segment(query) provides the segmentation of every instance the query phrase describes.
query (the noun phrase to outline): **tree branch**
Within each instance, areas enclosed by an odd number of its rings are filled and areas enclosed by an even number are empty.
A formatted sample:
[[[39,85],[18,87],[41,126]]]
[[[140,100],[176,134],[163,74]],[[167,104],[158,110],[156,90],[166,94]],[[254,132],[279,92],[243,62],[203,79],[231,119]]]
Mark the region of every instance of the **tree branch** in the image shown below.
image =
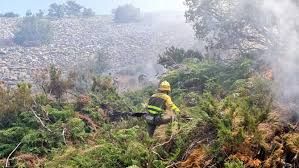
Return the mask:
[[[6,160],[5,168],[6,166],[6,168],[9,167],[9,162],[10,158],[12,155],[18,148],[22,143],[23,142],[20,142],[9,155]]]
[[[65,144],[66,145],[67,145],[65,136],[66,128],[63,128],[62,137],[63,135],[63,140]]]
[[[44,128],[45,128],[50,132],[52,132],[52,130],[51,130],[45,125],[41,119],[32,108],[31,111],[32,111],[34,115],[38,120]]]

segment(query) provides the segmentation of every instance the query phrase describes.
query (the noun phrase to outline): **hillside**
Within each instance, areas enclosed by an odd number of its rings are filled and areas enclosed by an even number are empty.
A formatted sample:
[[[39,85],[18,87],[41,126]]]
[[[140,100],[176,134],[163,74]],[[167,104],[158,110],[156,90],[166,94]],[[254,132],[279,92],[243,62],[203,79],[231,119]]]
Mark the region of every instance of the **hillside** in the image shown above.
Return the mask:
[[[104,52],[112,67],[111,72],[117,72],[131,65],[144,67],[146,64],[151,70],[156,61],[158,56],[165,48],[173,45],[184,48],[188,48],[194,45],[195,41],[193,37],[192,27],[185,23],[184,17],[180,14],[164,14],[160,14],[152,14],[146,16],[145,20],[139,23],[119,24],[114,23],[110,16],[101,16],[90,18],[66,18],[55,20],[51,20],[51,24],[54,30],[54,39],[51,44],[38,47],[30,47],[32,46],[23,47],[15,45],[12,41],[13,35],[21,19],[7,18],[0,18],[0,54],[1,60],[0,65],[0,70],[1,74],[0,79],[11,85],[21,81],[30,81],[33,73],[41,68],[46,68],[53,64],[66,70],[68,70],[79,62],[84,62],[92,59],[97,51]],[[146,75],[153,76],[156,72],[149,73]]]
[[[181,14],[167,13],[146,14],[140,23],[141,15],[140,10],[131,5],[125,5],[113,11],[116,16],[115,23],[110,16],[83,17],[80,6],[71,1],[61,5],[54,5],[47,16],[29,16],[24,18],[21,36],[19,46],[12,42],[16,30],[22,19],[0,18],[0,61],[1,74],[0,89],[0,167],[93,168],[275,168],[299,168],[299,81],[296,75],[299,71],[299,35],[298,30],[299,4],[292,0],[279,1],[271,0],[221,0],[185,0],[185,17]],[[48,44],[47,36],[52,33],[48,22],[54,29],[53,41]],[[47,45],[33,47],[30,42]],[[122,14],[124,8],[131,9]],[[116,24],[117,20],[124,24]]]

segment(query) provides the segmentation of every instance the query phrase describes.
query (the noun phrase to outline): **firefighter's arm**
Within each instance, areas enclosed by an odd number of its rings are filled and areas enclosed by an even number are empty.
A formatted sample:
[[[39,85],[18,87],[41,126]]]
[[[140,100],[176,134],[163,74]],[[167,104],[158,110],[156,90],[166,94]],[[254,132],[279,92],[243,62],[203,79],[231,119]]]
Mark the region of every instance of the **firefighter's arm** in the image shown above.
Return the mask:
[[[176,114],[179,114],[180,113],[180,109],[174,104],[171,98],[171,97],[168,96],[166,100],[166,105],[169,109],[173,110]]]

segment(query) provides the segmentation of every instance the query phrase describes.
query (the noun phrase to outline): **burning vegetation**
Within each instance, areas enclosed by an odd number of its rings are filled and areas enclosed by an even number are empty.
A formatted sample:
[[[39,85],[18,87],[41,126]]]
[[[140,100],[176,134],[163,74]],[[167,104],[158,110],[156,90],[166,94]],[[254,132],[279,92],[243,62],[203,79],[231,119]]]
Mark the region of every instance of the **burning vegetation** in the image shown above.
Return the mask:
[[[165,68],[165,73],[158,78],[169,81],[172,85],[171,98],[180,106],[181,112],[172,123],[165,125],[157,130],[157,138],[151,138],[146,131],[146,123],[143,117],[146,113],[145,107],[149,97],[155,92],[156,86],[151,85],[135,91],[124,92],[119,90],[117,82],[100,67],[100,76],[92,78],[88,75],[73,73],[65,75],[57,68],[53,66],[47,71],[42,72],[33,88],[31,84],[21,83],[14,88],[7,88],[4,83],[0,85],[0,165],[6,167],[100,167],[159,168],[163,167],[174,168],[215,167],[223,168],[299,167],[299,119],[297,102],[298,94],[298,80],[290,77],[297,71],[296,44],[298,36],[292,26],[282,24],[299,18],[291,16],[287,17],[278,15],[288,9],[294,16],[298,16],[297,4],[293,1],[278,2],[270,0],[259,1],[227,0],[186,0],[186,19],[193,24],[197,38],[203,42],[205,50],[191,49],[187,50],[174,47],[167,48],[165,52],[159,55],[158,63]],[[286,30],[294,35],[285,45]],[[86,87],[79,89],[80,79],[85,79]],[[32,92],[34,87],[39,88],[42,92]],[[146,77],[142,76],[139,83],[144,82]],[[132,8],[138,13],[138,9]],[[289,91],[287,87],[294,90]]]

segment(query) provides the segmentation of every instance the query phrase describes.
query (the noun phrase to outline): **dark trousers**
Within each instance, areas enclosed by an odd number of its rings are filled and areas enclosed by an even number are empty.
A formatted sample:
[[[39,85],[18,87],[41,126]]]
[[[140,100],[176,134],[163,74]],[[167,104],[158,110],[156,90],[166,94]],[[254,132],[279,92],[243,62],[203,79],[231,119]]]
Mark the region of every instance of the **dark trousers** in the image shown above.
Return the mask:
[[[150,137],[153,137],[154,134],[156,129],[158,126],[170,123],[172,120],[172,118],[163,119],[162,116],[154,116],[151,115],[147,116],[147,130]]]

